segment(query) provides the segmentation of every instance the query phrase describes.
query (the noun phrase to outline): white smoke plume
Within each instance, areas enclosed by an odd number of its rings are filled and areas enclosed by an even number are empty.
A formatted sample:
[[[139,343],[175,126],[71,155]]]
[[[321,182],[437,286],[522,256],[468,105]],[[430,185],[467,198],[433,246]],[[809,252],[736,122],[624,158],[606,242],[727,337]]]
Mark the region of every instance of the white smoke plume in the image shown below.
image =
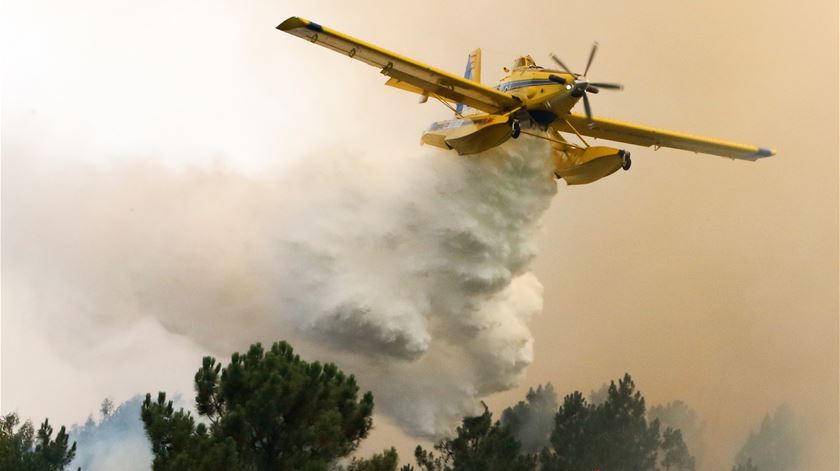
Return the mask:
[[[533,234],[556,189],[547,145],[539,141],[521,139],[475,157],[426,149],[405,153],[382,151],[359,156],[326,151],[302,160],[296,167],[251,178],[224,169],[175,171],[138,163],[121,169],[49,172],[13,165],[14,179],[4,180],[4,287],[14,288],[6,307],[40,315],[60,352],[96,343],[104,330],[116,331],[129,323],[152,317],[169,331],[188,337],[215,355],[224,356],[253,342],[289,339],[306,357],[334,361],[359,377],[362,387],[374,390],[379,412],[387,413],[413,434],[430,436],[448,432],[460,416],[476,411],[477,398],[515,386],[532,360],[532,338],[527,321],[542,309],[542,286],[528,269],[534,255]]]

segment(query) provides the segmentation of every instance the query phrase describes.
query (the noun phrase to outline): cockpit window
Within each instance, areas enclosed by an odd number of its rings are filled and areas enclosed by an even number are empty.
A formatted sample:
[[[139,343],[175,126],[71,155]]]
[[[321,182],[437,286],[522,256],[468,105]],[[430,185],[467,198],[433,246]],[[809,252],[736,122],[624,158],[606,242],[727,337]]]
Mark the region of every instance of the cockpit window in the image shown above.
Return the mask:
[[[513,63],[513,68],[527,68],[536,67],[535,61],[529,56],[523,56],[516,59]]]

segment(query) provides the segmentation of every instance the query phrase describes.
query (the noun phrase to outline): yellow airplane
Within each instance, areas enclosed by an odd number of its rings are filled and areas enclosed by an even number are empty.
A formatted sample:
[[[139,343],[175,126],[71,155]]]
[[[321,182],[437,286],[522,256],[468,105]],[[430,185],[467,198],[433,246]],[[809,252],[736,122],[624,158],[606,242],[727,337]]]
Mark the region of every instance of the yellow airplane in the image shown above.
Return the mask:
[[[480,50],[473,51],[469,57],[464,78],[457,76],[354,38],[299,17],[290,17],[276,28],[378,68],[388,77],[386,85],[419,94],[423,104],[431,96],[446,105],[455,113],[455,119],[435,122],[422,136],[421,143],[454,150],[463,155],[479,153],[525,134],[551,141],[556,177],[564,179],[569,185],[590,183],[613,173],[620,168],[630,169],[630,153],[625,150],[602,146],[589,146],[584,136],[655,148],[668,147],[750,161],[775,155],[773,150],[601,118],[593,118],[588,95],[598,93],[601,89],[622,90],[622,85],[589,81],[587,75],[597,50],[597,42],[593,47],[583,74],[574,73],[555,55],[550,55],[560,70],[539,67],[529,55],[517,58],[510,69],[504,68],[508,75],[493,87],[480,84],[481,56]],[[584,116],[570,111],[581,98],[585,109]],[[582,146],[566,140],[561,133],[572,133],[581,140]]]

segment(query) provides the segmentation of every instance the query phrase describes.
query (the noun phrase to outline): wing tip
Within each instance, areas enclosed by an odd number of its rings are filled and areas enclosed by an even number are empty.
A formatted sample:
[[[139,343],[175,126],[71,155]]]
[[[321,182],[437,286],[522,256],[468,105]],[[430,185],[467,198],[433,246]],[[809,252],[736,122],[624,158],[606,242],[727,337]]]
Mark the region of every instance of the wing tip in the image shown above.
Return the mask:
[[[282,31],[288,31],[299,28],[303,27],[315,31],[322,31],[323,28],[318,24],[313,22],[296,16],[293,16],[288,18],[275,28]]]
[[[774,149],[764,148],[759,148],[757,152],[755,154],[758,158],[769,157],[775,155],[776,155],[776,151]]]

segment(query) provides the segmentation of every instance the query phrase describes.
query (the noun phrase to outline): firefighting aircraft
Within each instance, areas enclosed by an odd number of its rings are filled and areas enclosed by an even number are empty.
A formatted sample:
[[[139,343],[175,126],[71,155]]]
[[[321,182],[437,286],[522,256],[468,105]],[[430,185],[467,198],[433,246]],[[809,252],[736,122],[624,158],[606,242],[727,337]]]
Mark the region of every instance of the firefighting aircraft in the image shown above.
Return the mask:
[[[478,49],[469,55],[465,74],[462,78],[354,38],[300,17],[290,17],[276,28],[378,68],[388,78],[386,85],[419,94],[423,104],[430,96],[448,106],[455,113],[455,119],[435,122],[422,136],[421,143],[454,150],[463,155],[479,153],[525,134],[551,141],[556,177],[564,179],[569,185],[590,183],[613,173],[620,168],[628,170],[631,164],[630,153],[625,150],[602,146],[590,146],[583,136],[655,148],[668,147],[750,161],[775,155],[773,150],[696,136],[608,119],[593,117],[588,94],[596,94],[601,90],[622,90],[619,84],[590,81],[587,76],[597,50],[597,42],[593,45],[583,74],[573,73],[555,54],[550,56],[560,69],[550,69],[538,66],[529,55],[517,58],[506,76],[495,86],[481,85],[481,55]],[[571,112],[572,107],[582,98],[585,114]],[[581,145],[567,141],[561,133],[574,134],[580,139]]]

